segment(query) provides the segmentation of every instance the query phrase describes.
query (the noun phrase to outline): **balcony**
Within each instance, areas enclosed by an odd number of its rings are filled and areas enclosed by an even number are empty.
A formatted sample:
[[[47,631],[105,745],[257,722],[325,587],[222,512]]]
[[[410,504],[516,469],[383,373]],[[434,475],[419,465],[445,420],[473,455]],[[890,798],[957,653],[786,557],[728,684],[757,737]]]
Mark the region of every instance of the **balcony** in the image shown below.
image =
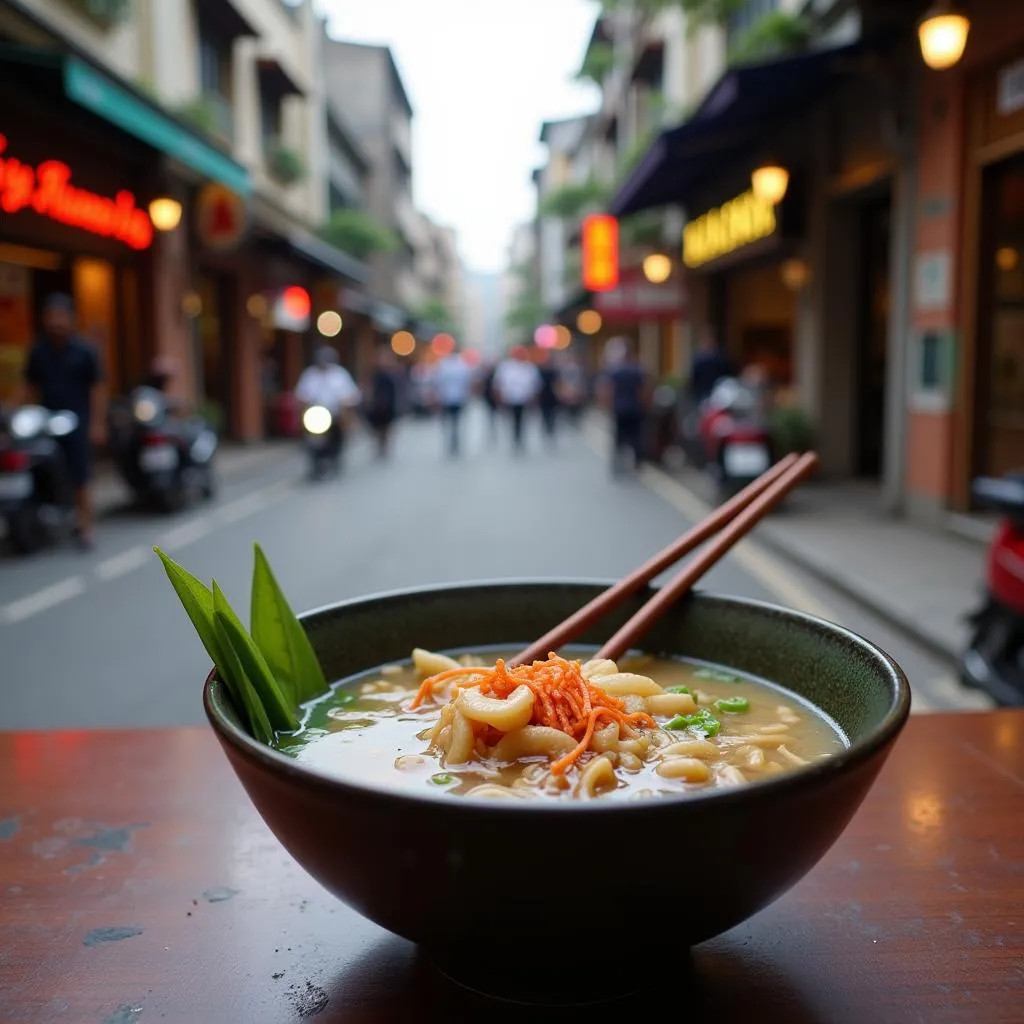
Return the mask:
[[[100,27],[109,30],[130,19],[133,13],[134,0],[64,0],[65,4],[78,12]]]
[[[207,92],[182,104],[174,112],[193,127],[226,144],[229,148],[233,147],[235,139],[234,112],[233,104],[227,97],[215,92]]]

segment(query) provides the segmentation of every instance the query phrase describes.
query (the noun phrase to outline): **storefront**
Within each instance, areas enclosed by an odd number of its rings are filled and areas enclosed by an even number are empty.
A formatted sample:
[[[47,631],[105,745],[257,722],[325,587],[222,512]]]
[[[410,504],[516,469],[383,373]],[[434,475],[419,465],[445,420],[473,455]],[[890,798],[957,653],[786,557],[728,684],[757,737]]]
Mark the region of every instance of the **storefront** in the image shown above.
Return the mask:
[[[908,405],[907,484],[911,510],[928,520],[942,519],[947,510],[971,511],[971,480],[981,474],[1001,474],[1024,466],[1024,219],[1024,8],[984,4],[971,11],[971,31],[962,61],[951,72],[923,72],[918,153],[916,238],[912,255],[914,283],[913,344]]]
[[[49,292],[68,292],[75,299],[80,333],[97,347],[105,370],[94,419],[94,440],[104,441],[106,401],[137,383],[155,354],[179,356],[180,373],[173,386],[183,395],[194,396],[193,381],[203,375],[189,344],[190,328],[201,300],[192,285],[192,238],[189,227],[195,190],[214,179],[241,199],[250,186],[244,169],[126,85],[118,83],[78,56],[0,43],[0,401],[8,397],[19,380],[28,347],[39,330],[39,313]],[[150,202],[161,197],[175,213],[165,224],[150,211]]]
[[[66,120],[55,121],[52,109],[38,105],[32,97],[7,102],[13,94],[0,86],[0,253],[0,401],[10,398],[21,374],[28,348],[39,330],[41,309],[49,293],[62,292],[74,296],[81,334],[99,350],[105,373],[95,425],[98,441],[103,435],[105,404],[109,395],[116,394],[143,371],[148,275],[154,230],[138,189],[153,177],[154,156],[142,146],[132,146],[118,133]]]
[[[683,258],[693,298],[691,323],[695,336],[711,335],[740,371],[754,363],[763,368],[775,389],[791,389],[795,380],[794,342],[797,320],[797,294],[792,276],[793,261],[799,248],[800,208],[802,197],[798,188],[793,186],[780,206],[759,200],[738,176],[693,198],[691,215],[683,233]]]

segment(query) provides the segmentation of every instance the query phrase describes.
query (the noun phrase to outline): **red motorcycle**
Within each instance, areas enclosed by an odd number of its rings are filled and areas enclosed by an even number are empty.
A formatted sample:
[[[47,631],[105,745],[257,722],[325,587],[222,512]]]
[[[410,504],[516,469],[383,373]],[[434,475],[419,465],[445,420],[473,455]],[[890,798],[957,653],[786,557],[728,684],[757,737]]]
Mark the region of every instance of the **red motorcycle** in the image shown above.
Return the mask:
[[[973,482],[972,493],[977,504],[1003,514],[987,553],[986,572],[986,597],[982,607],[971,615],[972,635],[959,663],[961,680],[965,686],[983,690],[1002,706],[1024,706],[1024,473],[998,478],[979,478]]]
[[[728,495],[744,487],[770,468],[773,461],[771,437],[765,421],[761,402],[757,392],[736,379],[729,378],[721,380],[701,408],[698,421],[698,432],[705,467],[712,476],[721,494]]]

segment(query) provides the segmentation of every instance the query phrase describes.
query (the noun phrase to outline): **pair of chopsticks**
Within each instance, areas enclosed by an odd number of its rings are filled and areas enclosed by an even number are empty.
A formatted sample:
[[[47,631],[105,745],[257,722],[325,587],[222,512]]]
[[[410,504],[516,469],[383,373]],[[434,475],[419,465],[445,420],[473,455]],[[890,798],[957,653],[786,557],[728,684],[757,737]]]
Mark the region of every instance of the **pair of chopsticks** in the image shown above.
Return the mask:
[[[524,664],[542,658],[578,637],[602,616],[616,608],[660,574],[714,535],[719,535],[672,580],[663,587],[602,646],[596,657],[617,660],[637,643],[664,613],[686,594],[692,586],[792,490],[818,466],[819,458],[815,452],[789,455],[632,573],[613,585],[554,628],[510,661],[510,665]]]

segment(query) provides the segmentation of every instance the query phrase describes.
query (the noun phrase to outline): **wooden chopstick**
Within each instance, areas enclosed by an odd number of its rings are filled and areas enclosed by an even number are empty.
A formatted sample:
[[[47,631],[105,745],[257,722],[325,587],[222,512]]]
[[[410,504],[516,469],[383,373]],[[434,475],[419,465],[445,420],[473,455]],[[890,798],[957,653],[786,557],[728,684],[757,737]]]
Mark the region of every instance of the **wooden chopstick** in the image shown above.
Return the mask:
[[[799,457],[794,454],[786,457],[637,569],[596,597],[508,662],[510,666],[528,663],[547,656],[578,637],[595,622],[645,586],[653,579],[717,532],[797,463]]]
[[[815,452],[805,454],[750,502],[714,540],[668,584],[662,588],[603,645],[596,657],[618,660],[644,636],[662,614],[688,592],[693,585],[799,483],[817,467],[819,460]]]

